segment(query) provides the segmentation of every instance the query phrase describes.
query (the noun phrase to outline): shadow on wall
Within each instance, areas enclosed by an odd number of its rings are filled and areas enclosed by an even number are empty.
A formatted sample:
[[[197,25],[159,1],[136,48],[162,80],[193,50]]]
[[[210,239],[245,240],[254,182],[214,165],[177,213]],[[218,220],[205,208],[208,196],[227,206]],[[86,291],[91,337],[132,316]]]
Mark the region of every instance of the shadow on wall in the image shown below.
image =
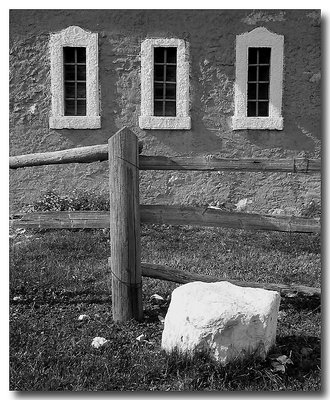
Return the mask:
[[[284,131],[254,130],[244,130],[237,132],[237,136],[247,141],[249,145],[264,149],[270,149],[279,148],[286,150],[293,151],[297,153],[304,152],[312,157],[320,157],[321,145],[321,141],[315,133],[315,129],[312,122],[306,118],[301,119],[299,125],[294,121],[284,111]],[[165,130],[143,130],[142,140],[147,142],[151,139],[153,149],[155,145],[160,146],[163,151],[165,147],[172,154],[217,154],[223,151],[223,142],[220,129],[208,129],[204,124],[200,118],[192,119],[192,130],[169,131]],[[70,130],[64,129],[58,132],[74,147],[85,146],[97,144],[105,144],[108,140],[118,129],[112,127],[115,127],[110,111],[107,116],[102,117],[102,125],[110,128],[99,130]]]
[[[305,152],[312,155],[315,151],[316,142],[311,137],[306,135],[303,127],[299,128],[297,124],[289,121],[286,123],[285,113],[284,115],[284,130],[282,131],[251,130],[246,130],[246,138],[250,144],[266,149],[280,148],[283,150],[293,151],[298,153]]]
[[[315,130],[315,124],[307,118],[302,118],[297,121],[291,119],[287,112],[284,112],[284,131],[254,130],[243,130],[232,132],[230,134],[236,136],[238,141],[245,145],[265,150],[270,149],[280,149],[284,151],[291,151],[297,154],[304,153],[309,157],[317,158],[321,156],[321,142]],[[165,147],[172,154],[212,154],[227,153],[222,136],[226,139],[230,132],[229,127],[226,129],[211,129],[207,128],[200,117],[192,118],[192,129],[185,131],[174,131],[176,132],[157,130],[143,130],[144,134],[143,138],[147,141],[152,138],[153,146],[156,144]]]
[[[56,133],[61,135],[69,145],[68,148],[72,148],[88,146],[99,144],[106,144],[108,139],[105,131],[96,129],[94,130],[89,129],[84,130],[72,129],[73,130],[67,129],[63,129],[61,130],[57,130]]]
[[[209,154],[221,152],[222,148],[222,139],[216,135],[216,133],[209,130],[199,121],[192,121],[192,129],[185,131],[182,130],[173,132],[172,131],[156,130],[144,130],[143,140],[147,143],[151,140],[153,149],[151,153],[155,154],[154,146],[160,146],[162,150],[166,151],[172,155],[186,155],[202,153]],[[145,149],[147,149],[146,145]]]
[[[303,152],[308,156],[315,158],[319,158],[321,155],[321,122],[315,122],[312,118],[302,117],[293,118],[292,116],[298,114],[292,110],[284,110],[283,114],[284,124],[284,129],[281,131],[253,130],[254,131],[245,130],[246,139],[253,145],[266,149],[279,148],[297,153]]]

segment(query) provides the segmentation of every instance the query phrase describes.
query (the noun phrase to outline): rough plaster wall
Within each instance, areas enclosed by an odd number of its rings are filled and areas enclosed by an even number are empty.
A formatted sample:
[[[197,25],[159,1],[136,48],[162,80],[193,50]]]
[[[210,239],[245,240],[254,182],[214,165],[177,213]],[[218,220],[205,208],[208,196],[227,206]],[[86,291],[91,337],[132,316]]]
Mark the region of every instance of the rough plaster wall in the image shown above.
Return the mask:
[[[224,11],[146,11],[94,10],[90,11],[68,10],[15,10],[11,12],[10,27],[10,155],[50,151],[102,143],[123,126],[131,128],[144,143],[143,154],[173,155],[212,154],[222,157],[261,157],[278,158],[304,156],[315,157],[321,156],[320,57],[320,15],[314,11],[246,10]],[[298,214],[301,207],[313,199],[318,201],[320,197],[320,176],[305,176],[290,174],[206,173],[192,172],[188,173],[151,171],[141,173],[141,203],[203,204],[222,205],[231,209],[240,199],[248,198],[247,211],[269,212],[280,208],[285,212]],[[49,130],[48,123],[50,109],[49,32],[56,32],[71,25],[75,25],[99,33],[99,74],[101,101],[102,128],[98,130]],[[235,43],[236,35],[254,29],[258,25],[285,36],[283,115],[284,131],[232,131],[229,124],[234,111]],[[192,129],[188,131],[141,131],[138,126],[140,111],[140,44],[147,37],[178,37],[188,41],[190,48],[190,86]],[[10,172],[10,197],[12,210],[17,210],[23,202],[28,202],[38,197],[42,191],[53,188],[67,194],[74,189],[94,189],[107,193],[107,162],[81,165],[36,167]]]

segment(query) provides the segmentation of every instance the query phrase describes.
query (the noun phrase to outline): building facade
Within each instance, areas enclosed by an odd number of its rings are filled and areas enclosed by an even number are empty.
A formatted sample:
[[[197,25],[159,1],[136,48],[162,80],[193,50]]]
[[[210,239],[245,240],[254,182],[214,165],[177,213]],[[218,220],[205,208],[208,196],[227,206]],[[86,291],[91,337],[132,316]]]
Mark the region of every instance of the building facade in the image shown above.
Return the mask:
[[[143,143],[143,155],[192,155],[236,158],[251,157],[270,158],[321,157],[321,17],[320,10],[10,10],[10,155],[44,152],[105,143],[119,129],[127,125]],[[140,202],[147,203],[209,205],[232,210],[242,207],[248,212],[279,213],[298,215],[312,202],[320,204],[321,184],[320,175],[280,173],[141,171],[140,184]],[[39,198],[42,192],[52,189],[67,195],[76,189],[108,193],[108,167],[106,162],[80,165],[75,164],[25,168],[10,172],[10,203],[12,212],[19,211],[22,205]]]

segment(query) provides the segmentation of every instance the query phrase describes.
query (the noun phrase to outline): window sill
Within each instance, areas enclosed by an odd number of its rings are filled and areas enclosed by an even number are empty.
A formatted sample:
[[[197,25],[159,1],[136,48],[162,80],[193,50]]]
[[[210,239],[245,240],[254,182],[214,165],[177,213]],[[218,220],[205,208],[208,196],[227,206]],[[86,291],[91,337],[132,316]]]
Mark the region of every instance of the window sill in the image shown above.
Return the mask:
[[[101,128],[101,116],[59,116],[57,117],[50,117],[49,122],[49,127],[52,129],[97,129]]]
[[[283,117],[232,117],[232,129],[235,130],[253,129],[256,130],[283,130]]]
[[[166,117],[144,116],[139,116],[139,125],[141,129],[152,129],[156,130],[165,129],[172,130],[191,129],[191,117]]]

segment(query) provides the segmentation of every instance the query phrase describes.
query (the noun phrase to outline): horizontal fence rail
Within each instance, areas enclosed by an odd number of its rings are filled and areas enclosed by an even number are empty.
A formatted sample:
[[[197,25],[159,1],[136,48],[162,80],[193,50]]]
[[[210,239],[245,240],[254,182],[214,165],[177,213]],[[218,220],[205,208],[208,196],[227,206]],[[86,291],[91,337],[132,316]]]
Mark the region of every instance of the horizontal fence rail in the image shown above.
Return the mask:
[[[225,158],[219,158],[211,155],[207,156],[178,157],[152,156],[146,156],[140,155],[140,169],[145,170],[183,170],[206,171],[233,171],[256,172],[280,172],[303,173],[317,173],[321,171],[321,160],[317,159],[306,159],[302,158],[290,159],[279,159],[275,160],[258,158],[241,158],[237,159]]]
[[[264,215],[235,212],[228,212],[210,208],[163,205],[140,205],[140,214],[141,222],[149,224],[188,225],[232,228],[250,230],[260,230],[305,233],[320,233],[321,229],[321,223],[319,218],[310,218],[282,216]],[[10,221],[10,226],[14,228],[23,228],[23,227],[52,229],[97,228],[109,228],[110,215],[109,211],[62,211],[60,212],[41,212],[13,215]]]
[[[139,155],[139,170],[179,170],[202,171],[233,171],[256,172],[267,172],[316,173],[321,172],[321,160],[304,158],[282,159],[242,158],[238,159],[224,158],[219,158],[211,155],[186,157],[180,156],[171,157],[161,156],[151,156]],[[88,163],[108,160],[108,145],[97,145],[44,153],[37,153],[9,157],[9,165],[10,169],[15,169],[28,167],[58,164],[81,163]]]
[[[10,169],[15,169],[36,166],[76,163],[89,163],[99,161],[104,161],[108,160],[108,144],[103,145],[99,145],[76,148],[51,152],[41,153],[37,153],[15,156],[11,156],[9,159],[9,165]]]
[[[226,281],[236,285],[246,287],[263,288],[269,290],[274,290],[279,291],[282,295],[290,294],[294,292],[310,295],[321,296],[321,288],[309,287],[301,285],[294,285],[270,283],[254,282],[249,282],[234,280],[226,278],[221,278],[209,275],[195,273],[193,272],[176,269],[162,265],[141,262],[142,276],[158,279],[170,281],[182,284],[184,284],[195,281],[200,281],[209,283],[213,282]]]
[[[16,214],[10,217],[10,227],[15,228],[31,228],[54,229],[74,229],[97,228],[103,229],[105,228],[109,228],[110,220],[110,213],[106,211],[52,211],[50,212],[37,212],[22,214]]]
[[[214,227],[220,227],[253,230],[264,230],[290,232],[320,232],[320,220],[300,217],[264,215],[248,213],[221,211],[223,210],[210,207],[197,207],[164,205],[146,205],[141,207],[141,222],[174,225],[192,225]]]

